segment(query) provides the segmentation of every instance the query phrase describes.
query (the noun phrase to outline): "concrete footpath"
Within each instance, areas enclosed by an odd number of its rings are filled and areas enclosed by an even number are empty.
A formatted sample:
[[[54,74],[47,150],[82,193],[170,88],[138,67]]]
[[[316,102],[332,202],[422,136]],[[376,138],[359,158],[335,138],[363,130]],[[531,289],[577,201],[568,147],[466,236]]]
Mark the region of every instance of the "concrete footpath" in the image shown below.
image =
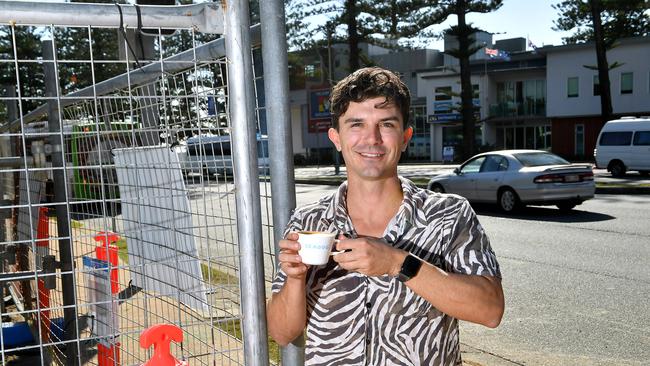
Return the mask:
[[[605,169],[594,169],[594,175],[597,194],[650,194],[650,177],[641,175],[635,172],[628,173],[624,178],[613,178]],[[337,185],[345,180],[346,172],[345,167],[341,166],[339,174],[335,175],[335,170],[333,166],[312,166],[310,167],[297,167],[295,170],[295,177],[296,183],[311,184]],[[414,181],[418,186],[425,187],[429,179],[434,176],[452,171],[458,165],[446,164],[401,164],[398,168],[398,174]]]

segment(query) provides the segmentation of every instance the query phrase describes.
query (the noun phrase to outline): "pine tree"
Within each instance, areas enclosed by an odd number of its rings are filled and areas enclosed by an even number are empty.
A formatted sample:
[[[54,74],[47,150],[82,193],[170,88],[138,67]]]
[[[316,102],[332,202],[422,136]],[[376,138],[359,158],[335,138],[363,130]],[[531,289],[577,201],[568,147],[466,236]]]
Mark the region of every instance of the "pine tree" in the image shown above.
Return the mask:
[[[449,50],[445,52],[459,60],[461,85],[461,111],[463,123],[463,158],[467,159],[475,154],[477,150],[475,139],[475,108],[472,101],[473,95],[469,58],[482,47],[473,44],[474,35],[479,29],[466,22],[466,14],[471,13],[487,13],[497,10],[502,4],[502,0],[441,0],[430,2],[432,12],[427,15],[430,23],[437,24],[441,23],[451,16],[457,16],[457,24],[447,29],[445,33],[455,37],[458,41],[458,49]],[[425,24],[422,20],[417,24]]]

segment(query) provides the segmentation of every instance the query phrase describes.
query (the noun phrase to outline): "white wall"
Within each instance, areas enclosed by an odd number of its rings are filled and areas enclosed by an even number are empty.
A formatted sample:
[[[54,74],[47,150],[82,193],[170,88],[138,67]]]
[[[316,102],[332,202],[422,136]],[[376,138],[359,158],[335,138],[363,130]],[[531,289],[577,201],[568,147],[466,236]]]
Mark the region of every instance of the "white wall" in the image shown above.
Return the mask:
[[[306,150],[304,146],[303,137],[303,132],[307,127],[307,123],[303,116],[302,110],[306,107],[307,102],[306,91],[304,90],[300,90],[298,91],[291,91],[289,96],[290,102],[291,123],[293,147],[294,154],[301,153],[305,153]]]
[[[292,105],[290,111],[291,109],[291,121],[293,153],[295,154],[300,153],[305,153],[306,150],[303,145],[303,130],[306,126],[304,124],[302,120],[301,107],[300,105]]]
[[[586,68],[582,65],[597,65],[594,47],[583,47],[567,46],[550,51],[547,56],[547,116],[552,117],[561,117],[595,115],[599,115],[601,111],[600,104],[600,96],[593,96],[593,78],[597,71]],[[624,64],[610,71],[610,77],[613,111],[617,114],[632,114],[650,111],[650,36],[645,43],[623,41],[619,46],[608,51],[607,55],[609,64],[616,62]],[[633,72],[633,94],[620,94],[621,87],[620,83],[621,73]],[[579,97],[567,98],[567,81],[569,77],[579,77]]]

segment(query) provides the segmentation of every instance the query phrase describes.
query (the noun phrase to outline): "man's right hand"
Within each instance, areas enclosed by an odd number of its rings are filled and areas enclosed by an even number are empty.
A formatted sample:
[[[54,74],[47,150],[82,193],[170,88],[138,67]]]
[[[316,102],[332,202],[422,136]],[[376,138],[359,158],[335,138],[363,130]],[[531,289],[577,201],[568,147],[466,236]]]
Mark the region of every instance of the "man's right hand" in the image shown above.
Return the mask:
[[[301,258],[298,253],[301,245],[297,242],[298,238],[298,233],[290,232],[284,240],[279,241],[280,254],[279,254],[278,259],[283,272],[290,278],[302,280],[305,279],[309,266],[303,263]]]
[[[306,276],[309,266],[303,263],[298,253],[301,245],[297,242],[298,234],[292,232],[287,235],[285,239],[279,241],[280,252],[278,256],[278,260],[283,271],[287,277],[281,290],[273,295],[267,306],[267,321],[269,334],[278,344],[285,346],[302,334],[307,323],[306,308]]]

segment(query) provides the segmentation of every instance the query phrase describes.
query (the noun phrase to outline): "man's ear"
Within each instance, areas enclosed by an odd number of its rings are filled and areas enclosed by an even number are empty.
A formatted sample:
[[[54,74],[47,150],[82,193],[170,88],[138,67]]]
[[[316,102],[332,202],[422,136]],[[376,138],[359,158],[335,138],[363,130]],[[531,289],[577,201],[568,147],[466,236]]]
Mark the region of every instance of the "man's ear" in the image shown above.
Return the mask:
[[[404,138],[403,143],[402,152],[404,152],[408,146],[409,142],[411,139],[413,135],[413,131],[412,127],[408,127],[404,132]]]
[[[335,146],[336,150],[340,152],[341,151],[341,147],[340,143],[339,134],[337,130],[333,128],[330,128],[328,131],[328,137],[332,142]]]

